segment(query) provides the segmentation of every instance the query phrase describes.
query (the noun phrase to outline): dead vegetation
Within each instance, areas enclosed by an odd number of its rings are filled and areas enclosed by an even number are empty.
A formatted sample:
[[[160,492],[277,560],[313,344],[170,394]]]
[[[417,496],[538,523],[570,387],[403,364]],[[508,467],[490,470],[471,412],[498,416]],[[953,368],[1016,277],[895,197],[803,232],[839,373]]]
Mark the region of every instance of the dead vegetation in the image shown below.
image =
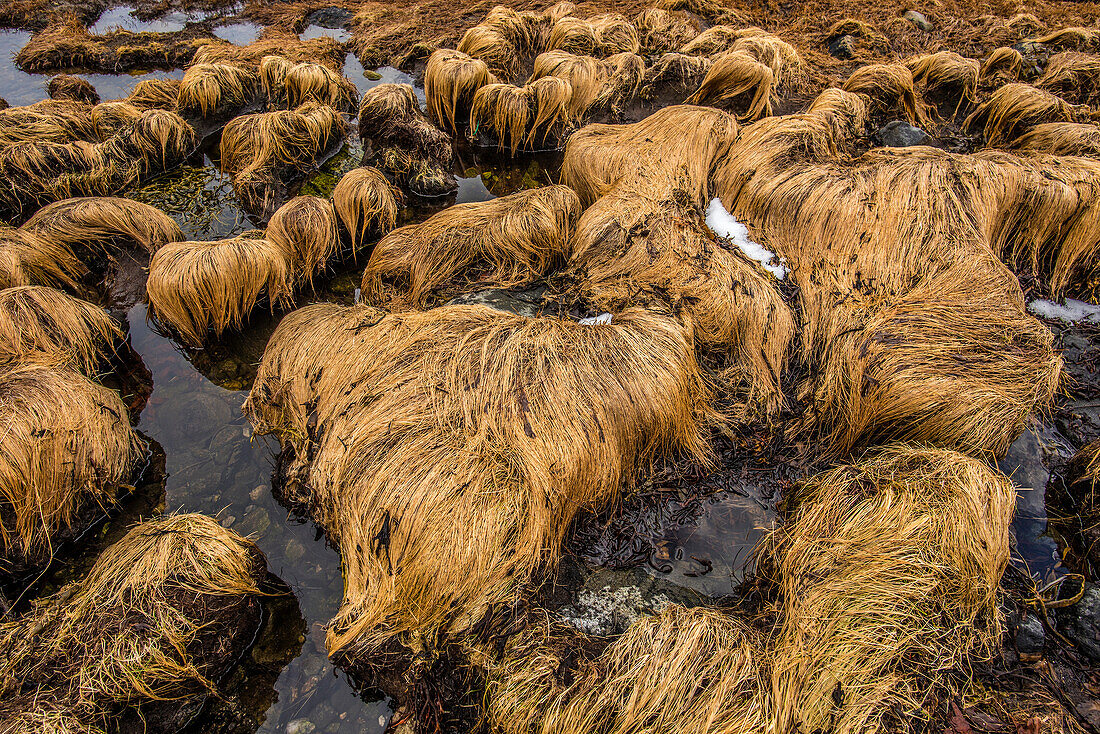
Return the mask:
[[[103,309],[46,286],[20,286],[0,290],[0,362],[14,362],[32,358],[37,354],[55,355],[60,363],[69,364],[85,374],[94,377],[103,361],[124,336],[113,318]]]
[[[31,285],[38,285],[74,289],[88,270],[67,246],[42,239],[27,230],[0,226],[0,289]]]
[[[181,114],[202,118],[228,119],[242,112],[254,102],[259,89],[259,77],[255,70],[225,63],[195,63],[189,67],[180,83],[176,104]]]
[[[684,453],[703,461],[707,451],[700,430],[708,416],[707,393],[688,334],[676,320],[638,310],[617,314],[611,325],[588,326],[554,318],[527,319],[476,306],[454,306],[390,315],[365,305],[346,308],[321,303],[287,315],[272,336],[245,409],[258,433],[274,433],[283,444],[288,499],[303,504],[344,552],[345,600],[328,633],[329,654],[368,666],[381,663],[384,650],[428,657],[449,641],[476,638],[507,616],[556,561],[562,536],[577,510],[606,505],[657,457]]]
[[[153,520],[134,527],[98,559],[88,576],[37,602],[24,616],[0,624],[0,690],[7,705],[0,708],[0,730],[15,732],[35,721],[35,731],[64,732],[98,732],[110,721],[117,722],[126,709],[170,700],[176,708],[218,693],[216,682],[251,638],[258,615],[254,602],[266,567],[262,556],[251,542],[222,527],[213,519],[189,513]]]
[[[531,282],[563,266],[568,259],[570,242],[580,209],[580,203],[573,191],[565,186],[550,186],[520,192],[486,202],[454,205],[418,224],[409,225],[390,232],[374,248],[363,275],[362,296],[365,303],[384,307],[392,311],[424,308],[434,304],[447,291],[469,292],[474,282],[488,286],[504,288]]]
[[[220,159],[222,170],[233,177],[234,190],[243,207],[265,219],[269,217],[284,199],[286,184],[317,168],[327,155],[337,151],[343,142],[348,128],[340,113],[330,107],[309,102],[294,110],[280,110],[234,117],[223,129],[220,145]]]
[[[359,167],[343,175],[333,190],[332,203],[340,223],[347,233],[353,255],[371,238],[385,234],[395,227],[398,214],[400,193],[395,190],[381,171],[371,167]]]
[[[56,100],[68,100],[95,105],[100,101],[100,97],[91,83],[84,79],[68,74],[58,74],[51,78],[47,85],[47,93],[50,98]]]
[[[1009,480],[980,461],[946,451],[895,445],[852,465],[815,476],[795,494],[793,515],[761,543],[756,552],[763,579],[773,590],[775,626],[762,632],[719,610],[673,606],[637,622],[607,647],[559,624],[538,620],[507,643],[503,655],[483,655],[487,671],[487,716],[495,731],[519,734],[598,730],[623,734],[651,730],[690,733],[793,731],[863,732],[884,730],[896,716],[919,717],[942,671],[964,667],[967,655],[987,656],[999,641],[997,588],[1008,559],[1008,536],[1015,495]]]
[[[982,130],[987,146],[996,147],[1008,145],[1019,136],[1039,124],[1058,122],[1078,122],[1078,117],[1071,105],[1053,94],[1025,84],[1009,83],[999,88],[966,119],[964,126],[969,130]]]
[[[367,146],[362,164],[382,170],[399,189],[424,197],[443,196],[456,190],[458,184],[450,170],[453,157],[450,136],[426,118],[411,86],[400,84],[380,84],[363,95],[358,112],[360,137]]]
[[[312,283],[314,274],[324,269],[330,258],[339,254],[340,242],[335,211],[332,203],[327,200],[311,196],[299,196],[290,200],[274,213],[266,229],[266,239],[286,251],[287,261],[291,264],[292,278],[297,284]]]
[[[5,558],[35,559],[49,554],[58,534],[72,530],[80,510],[90,506],[105,507],[113,503],[120,484],[128,479],[133,461],[138,457],[139,444],[119,395],[59,363],[64,359],[56,355],[5,364],[0,382],[0,421],[6,428],[0,440],[0,540]],[[55,334],[63,339],[73,334]]]
[[[56,202],[39,209],[20,229],[36,236],[42,241],[85,256],[113,259],[119,252],[137,248],[151,254],[167,243],[180,241],[184,237],[178,224],[170,217],[155,207],[134,200],[117,197],[81,197]]]
[[[161,323],[173,329],[190,345],[201,346],[207,341],[209,331],[217,336],[230,328],[238,328],[261,298],[265,297],[271,306],[288,301],[291,294],[294,265],[291,252],[268,240],[246,234],[229,239],[210,242],[173,242],[158,249],[150,262],[146,288],[152,316]]]

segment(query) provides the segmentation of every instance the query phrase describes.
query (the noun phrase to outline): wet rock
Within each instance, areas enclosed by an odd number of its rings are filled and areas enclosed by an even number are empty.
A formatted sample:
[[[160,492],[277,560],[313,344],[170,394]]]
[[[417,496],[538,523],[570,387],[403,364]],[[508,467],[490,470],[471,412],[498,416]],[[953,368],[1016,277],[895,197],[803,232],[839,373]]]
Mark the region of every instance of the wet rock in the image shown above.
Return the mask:
[[[1084,594],[1076,605],[1059,610],[1062,633],[1077,646],[1078,650],[1089,657],[1095,663],[1100,663],[1100,587],[1086,582]]]
[[[261,536],[270,526],[271,523],[269,513],[265,510],[258,507],[253,507],[242,519],[240,525],[235,529],[241,533],[253,537]]]
[[[1055,418],[1055,424],[1060,433],[1076,446],[1083,446],[1100,438],[1100,402],[1094,401],[1074,401],[1059,409]]]
[[[292,539],[287,545],[285,551],[287,559],[293,563],[301,559],[305,553],[305,548],[303,544],[296,539]]]
[[[933,29],[933,25],[925,15],[915,10],[910,9],[904,13],[902,17],[910,22],[922,31],[929,32]]]
[[[338,29],[346,27],[352,17],[352,13],[344,8],[336,7],[325,7],[314,11],[307,15],[305,25],[315,25],[330,29]]]
[[[1045,630],[1040,620],[1033,615],[1028,615],[1019,622],[1015,637],[1015,646],[1022,659],[1035,658],[1042,654],[1045,644]]]
[[[844,35],[830,41],[828,45],[829,53],[833,56],[840,59],[852,59],[855,55],[855,38],[850,35]]]
[[[872,135],[872,139],[875,145],[889,147],[906,147],[931,144],[932,140],[925,131],[902,120],[895,120],[887,123]]]
[[[701,604],[701,598],[690,591],[649,575],[640,569],[622,570],[596,569],[576,592],[573,602],[560,608],[557,613],[564,621],[589,634],[602,635],[619,634],[640,617],[658,613],[670,604],[677,603],[691,606]]]
[[[303,718],[290,721],[287,725],[286,730],[286,734],[312,734],[317,728],[315,724],[308,719]]]

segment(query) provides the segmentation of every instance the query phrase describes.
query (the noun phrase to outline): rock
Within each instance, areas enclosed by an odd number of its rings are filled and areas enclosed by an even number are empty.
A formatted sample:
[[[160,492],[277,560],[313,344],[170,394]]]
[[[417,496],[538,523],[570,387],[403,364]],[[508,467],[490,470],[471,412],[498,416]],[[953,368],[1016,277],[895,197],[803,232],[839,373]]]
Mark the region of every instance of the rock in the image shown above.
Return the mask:
[[[855,38],[850,35],[845,35],[834,39],[828,44],[829,53],[837,58],[844,59],[852,59],[855,55]]]
[[[236,528],[237,532],[254,537],[262,536],[271,524],[269,513],[262,508],[258,507],[253,507],[242,519],[240,525]]]
[[[223,527],[227,528],[231,528],[237,519],[232,515],[226,515],[221,518],[219,522]]]
[[[564,621],[589,634],[602,635],[619,634],[640,617],[658,613],[670,604],[676,603],[691,606],[701,604],[701,597],[693,591],[654,577],[640,569],[616,570],[596,568],[576,592],[573,602],[560,608],[557,613]]]
[[[307,15],[306,21],[305,25],[315,25],[330,29],[334,29],[345,28],[352,17],[352,13],[344,8],[336,7],[325,7],[316,10]]]
[[[933,29],[933,25],[925,15],[915,10],[910,9],[904,13],[902,17],[910,22],[922,31],[929,32]]]
[[[877,145],[887,147],[906,147],[929,144],[931,139],[924,130],[901,120],[895,120],[887,123],[872,135],[872,141]]]
[[[1080,601],[1075,605],[1059,610],[1059,619],[1063,634],[1077,646],[1078,650],[1086,655],[1095,663],[1100,663],[1100,588],[1093,584],[1086,582],[1084,593]]]
[[[291,720],[286,727],[286,734],[312,734],[317,728],[313,722],[304,718]]]
[[[1016,651],[1021,655],[1021,659],[1035,658],[1042,654],[1045,644],[1045,629],[1041,621],[1035,615],[1028,615],[1019,622],[1015,638]]]
[[[305,552],[305,548],[303,544],[296,539],[291,539],[288,543],[285,551],[287,559],[292,562],[296,562],[304,556]]]
[[[264,493],[266,489],[266,485],[262,485],[262,484],[255,487],[249,494],[250,498],[253,502],[257,502]]]

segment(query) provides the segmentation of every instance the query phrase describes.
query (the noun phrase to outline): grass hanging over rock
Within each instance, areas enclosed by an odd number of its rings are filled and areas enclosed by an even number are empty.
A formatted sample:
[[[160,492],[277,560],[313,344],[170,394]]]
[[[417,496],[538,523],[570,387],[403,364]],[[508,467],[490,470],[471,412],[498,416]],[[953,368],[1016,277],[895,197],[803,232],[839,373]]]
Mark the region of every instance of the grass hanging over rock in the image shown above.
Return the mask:
[[[0,368],[0,421],[7,428],[0,440],[0,543],[5,558],[33,562],[48,556],[59,534],[72,532],[82,509],[97,506],[104,508],[113,503],[120,483],[126,481],[139,452],[139,443],[118,394],[57,363],[61,359],[56,356],[10,363]]]
[[[155,207],[135,200],[116,197],[81,197],[55,202],[40,209],[20,229],[56,246],[91,257],[114,259],[117,253],[138,247],[151,255],[166,244],[183,240],[183,234],[178,224],[169,216]]]
[[[340,242],[336,216],[332,203],[324,199],[311,196],[299,196],[290,200],[276,211],[268,224],[265,235],[268,240],[286,251],[290,262],[294,281],[299,284],[307,282],[311,284],[314,274],[324,269],[330,258],[339,253]]]
[[[394,310],[421,309],[438,302],[444,291],[467,292],[477,284],[505,288],[530,282],[562,266],[568,258],[571,236],[580,211],[580,202],[572,190],[563,186],[550,186],[520,192],[486,202],[461,204],[450,207],[419,224],[407,225],[388,234],[375,247],[363,275],[362,294],[364,302]]]
[[[209,242],[173,242],[159,249],[150,261],[147,293],[152,315],[161,323],[175,330],[188,344],[198,347],[206,343],[210,331],[217,337],[229,328],[238,328],[263,296],[271,306],[287,302],[292,293],[292,277],[294,270],[291,253],[271,241],[247,234],[225,240]]]
[[[141,725],[141,709],[161,702],[186,711],[218,691],[216,682],[246,647],[259,621],[257,598],[265,571],[264,557],[252,543],[204,516],[188,514],[148,521],[133,528],[99,558],[86,577],[41,600],[23,616],[0,624],[0,692],[7,705],[0,706],[0,730],[17,731],[31,722],[52,724],[38,732],[91,732],[133,718]]]
[[[103,361],[124,336],[113,318],[101,308],[45,286],[21,286],[0,290],[0,361],[12,362],[30,358],[39,353],[55,355],[64,363],[68,363],[85,374],[94,377]]]
[[[526,319],[479,306],[452,306],[393,315],[366,306],[346,307],[318,303],[286,316],[271,337],[245,410],[259,434],[272,433],[282,441],[286,497],[304,506],[342,550],[345,584],[344,603],[329,629],[329,655],[368,668],[383,665],[387,653],[429,657],[450,641],[482,637],[505,620],[556,561],[563,533],[580,508],[598,508],[615,499],[653,459],[683,453],[705,462],[707,449],[700,430],[709,419],[708,392],[695,360],[690,336],[676,320],[639,310],[616,314],[611,325],[589,326],[555,318]]]
[[[61,288],[76,289],[78,282],[87,274],[87,269],[66,245],[45,240],[26,230],[0,226],[0,289],[31,285],[40,285]]]
[[[359,247],[373,237],[384,235],[395,227],[399,210],[400,192],[394,189],[382,172],[372,167],[358,167],[344,174],[333,190],[332,201],[336,213],[348,236],[353,256],[357,253]]]

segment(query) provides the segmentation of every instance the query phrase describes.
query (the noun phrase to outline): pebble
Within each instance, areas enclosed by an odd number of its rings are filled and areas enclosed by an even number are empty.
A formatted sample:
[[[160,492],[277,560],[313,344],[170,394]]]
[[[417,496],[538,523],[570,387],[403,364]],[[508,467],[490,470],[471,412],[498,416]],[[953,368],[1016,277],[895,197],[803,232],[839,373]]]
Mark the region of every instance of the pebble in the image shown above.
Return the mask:
[[[1045,642],[1045,630],[1040,620],[1035,615],[1029,615],[1021,620],[1018,626],[1015,641],[1016,648],[1023,660],[1029,657],[1036,658],[1043,652]]]
[[[261,497],[264,493],[266,489],[266,485],[261,484],[255,487],[249,494],[250,498],[253,502],[257,502]]]
[[[908,10],[903,15],[904,18],[912,23],[922,31],[929,32],[933,29],[933,25],[925,15],[915,10]]]
[[[927,144],[931,140],[925,131],[904,121],[896,120],[887,123],[872,135],[872,139],[878,145],[888,147],[907,147]]]
[[[311,721],[304,718],[291,720],[287,725],[286,730],[286,734],[312,734],[316,729],[316,725]]]
[[[291,539],[287,544],[285,551],[287,559],[292,562],[296,562],[304,556],[305,552],[305,548],[303,544],[296,539]]]
[[[237,518],[231,515],[224,515],[219,521],[224,528],[228,528],[232,527]]]

